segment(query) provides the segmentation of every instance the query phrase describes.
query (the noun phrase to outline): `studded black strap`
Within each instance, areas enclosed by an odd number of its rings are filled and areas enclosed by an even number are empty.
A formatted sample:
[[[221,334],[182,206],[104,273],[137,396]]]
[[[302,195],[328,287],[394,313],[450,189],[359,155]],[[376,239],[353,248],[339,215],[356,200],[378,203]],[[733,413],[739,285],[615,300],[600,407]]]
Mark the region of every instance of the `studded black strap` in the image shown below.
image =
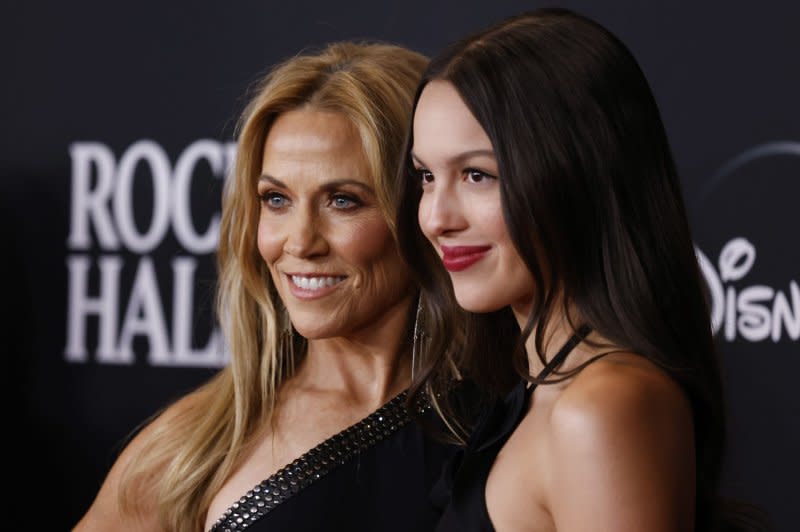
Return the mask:
[[[213,526],[210,532],[233,532],[243,530],[281,504],[340,465],[345,463],[366,449],[389,436],[410,421],[411,417],[405,405],[407,392],[403,392],[362,420],[328,439],[310,450],[260,483],[233,504]],[[423,413],[430,407],[428,403],[419,405],[419,412]]]

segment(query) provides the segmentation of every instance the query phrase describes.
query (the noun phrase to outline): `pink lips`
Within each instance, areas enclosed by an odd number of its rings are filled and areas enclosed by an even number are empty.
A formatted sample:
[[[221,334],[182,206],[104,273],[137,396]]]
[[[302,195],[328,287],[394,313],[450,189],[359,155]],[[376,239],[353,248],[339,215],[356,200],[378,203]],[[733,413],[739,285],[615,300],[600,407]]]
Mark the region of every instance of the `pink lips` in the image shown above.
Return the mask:
[[[446,269],[451,272],[456,272],[465,270],[483,258],[491,248],[491,246],[441,246],[443,255],[442,260]]]

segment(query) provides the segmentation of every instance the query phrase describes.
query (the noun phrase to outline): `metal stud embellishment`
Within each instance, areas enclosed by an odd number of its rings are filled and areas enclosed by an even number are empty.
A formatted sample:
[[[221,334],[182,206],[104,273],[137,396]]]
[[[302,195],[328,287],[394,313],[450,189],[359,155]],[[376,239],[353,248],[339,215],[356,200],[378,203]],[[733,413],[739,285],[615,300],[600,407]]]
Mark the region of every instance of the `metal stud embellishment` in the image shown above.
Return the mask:
[[[331,471],[392,434],[410,421],[411,417],[405,405],[407,392],[403,392],[365,418],[321,443],[307,452],[260,483],[233,504],[213,526],[210,532],[237,532],[245,529],[276,507]],[[430,406],[425,402],[418,407],[420,414],[425,412]]]

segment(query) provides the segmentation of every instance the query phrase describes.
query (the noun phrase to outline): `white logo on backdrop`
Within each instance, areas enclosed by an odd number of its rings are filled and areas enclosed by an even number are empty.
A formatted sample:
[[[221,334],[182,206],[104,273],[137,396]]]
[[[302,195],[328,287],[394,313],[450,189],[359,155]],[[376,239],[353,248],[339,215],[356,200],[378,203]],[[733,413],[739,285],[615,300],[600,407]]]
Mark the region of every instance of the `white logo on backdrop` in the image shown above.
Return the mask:
[[[752,285],[738,290],[730,284],[742,280],[751,269],[756,259],[756,247],[745,238],[734,238],[725,245],[720,254],[718,261],[718,270],[700,249],[696,248],[697,257],[711,294],[712,314],[712,325],[715,335],[724,327],[724,338],[729,341],[737,339],[737,334],[747,341],[756,342],[771,338],[773,342],[779,342],[784,332],[793,340],[800,338],[800,287],[795,280],[790,281],[788,293],[765,285]]]
[[[206,345],[200,349],[192,347],[196,256],[215,251],[219,233],[219,213],[215,213],[200,229],[191,217],[190,190],[195,168],[200,161],[206,161],[217,179],[224,179],[235,158],[236,144],[203,139],[190,144],[178,157],[173,168],[164,149],[156,142],[145,139],[132,144],[117,161],[111,149],[99,142],[77,142],[69,145],[72,164],[71,222],[67,245],[72,252],[67,258],[69,277],[66,360],[75,363],[87,363],[90,356],[87,346],[86,323],[91,316],[98,319],[95,361],[102,364],[130,364],[134,363],[133,340],[138,336],[146,338],[149,344],[148,363],[153,366],[222,367],[227,361],[220,330],[214,329]],[[800,338],[800,286],[796,280],[789,280],[787,291],[756,283],[740,289],[733,287],[749,273],[756,259],[756,247],[745,238],[732,238],[724,247],[717,261],[718,269],[700,249],[696,248],[699,263],[711,293],[712,323],[715,334],[722,330],[725,340],[732,341],[738,337],[751,342],[767,340],[778,342],[786,335],[793,340]],[[170,228],[188,255],[172,257],[171,265],[172,309],[165,309],[153,261],[147,255],[160,245]],[[755,159],[778,154],[800,155],[800,143],[778,142],[755,147],[730,161],[712,178],[701,197],[706,195],[734,170]],[[153,205],[148,227],[142,232],[135,225],[133,209],[133,186],[135,169],[141,164],[147,165],[153,186]],[[120,294],[120,274],[126,261],[118,252],[123,248],[139,255],[130,294]],[[97,294],[89,294],[89,274],[94,268],[99,274],[99,288]],[[88,254],[92,249],[104,252],[95,260]],[[122,320],[119,315],[120,301],[126,302]],[[166,316],[171,318],[171,337]]]
[[[773,343],[780,341],[785,335],[792,340],[800,340],[800,285],[793,279],[788,281],[788,289],[784,290],[761,284],[754,284],[738,289],[732,285],[743,280],[755,263],[757,254],[755,245],[743,237],[729,239],[720,253],[716,269],[710,259],[697,247],[696,252],[700,266],[710,291],[711,301],[712,326],[715,334],[722,332],[725,340],[732,341],[739,337],[752,343],[771,339]],[[780,155],[800,156],[800,143],[789,141],[767,143],[748,149],[725,164],[710,180],[699,196],[702,200],[721,184],[726,177],[746,164],[762,158]]]
[[[85,363],[89,358],[86,330],[87,320],[94,315],[98,321],[98,337],[94,360],[102,364],[130,364],[134,362],[133,339],[138,336],[146,338],[149,345],[148,364],[158,366],[219,367],[227,362],[219,329],[214,329],[206,346],[198,349],[192,347],[196,256],[214,252],[218,240],[220,216],[217,212],[200,229],[192,218],[190,203],[190,191],[195,168],[203,160],[209,165],[215,178],[224,179],[234,160],[236,144],[203,139],[190,144],[179,156],[173,168],[165,150],[155,141],[141,140],[131,145],[117,161],[111,149],[99,142],[75,142],[69,148],[72,165],[71,220],[67,244],[72,253],[67,258],[69,277],[66,359],[70,362]],[[164,309],[162,295],[152,259],[147,255],[160,245],[170,228],[188,256],[174,256],[171,261],[172,276],[166,284],[172,288],[172,309]],[[152,212],[146,230],[140,231],[135,223],[133,209],[134,172],[139,165],[147,166],[153,187]],[[120,294],[120,273],[126,261],[118,252],[123,248],[139,255],[130,294]],[[96,268],[99,275],[99,291],[95,294],[89,294],[89,271]],[[93,249],[103,253],[95,260],[88,254]],[[120,302],[125,303],[121,321],[119,314]],[[167,312],[171,320],[171,337],[168,331]]]

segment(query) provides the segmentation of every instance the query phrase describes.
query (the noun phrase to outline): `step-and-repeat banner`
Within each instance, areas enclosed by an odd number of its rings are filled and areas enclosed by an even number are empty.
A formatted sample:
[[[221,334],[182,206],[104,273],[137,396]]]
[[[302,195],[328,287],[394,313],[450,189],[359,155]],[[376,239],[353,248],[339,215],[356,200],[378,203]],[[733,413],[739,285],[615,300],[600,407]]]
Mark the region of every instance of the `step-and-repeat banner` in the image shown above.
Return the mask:
[[[221,188],[235,156],[234,126],[252,84],[273,64],[306,48],[339,39],[391,40],[431,55],[455,38],[508,15],[540,5],[536,2],[362,2],[351,1],[239,2],[172,5],[148,0],[125,4],[98,2],[13,3],[3,8],[0,169],[3,281],[2,334],[11,398],[5,435],[14,496],[10,514],[38,530],[66,530],[84,513],[127,434],[160,407],[201,383],[227,362],[223,340],[214,322],[213,305]],[[754,7],[748,2],[651,2],[586,0],[561,3],[599,20],[623,39],[640,61],[660,105],[683,180],[699,257],[712,297],[712,317],[723,360],[731,425],[724,491],[766,507],[782,531],[796,530],[800,523],[796,484],[800,467],[800,398],[795,392],[800,374],[800,93],[800,5],[789,1]]]

